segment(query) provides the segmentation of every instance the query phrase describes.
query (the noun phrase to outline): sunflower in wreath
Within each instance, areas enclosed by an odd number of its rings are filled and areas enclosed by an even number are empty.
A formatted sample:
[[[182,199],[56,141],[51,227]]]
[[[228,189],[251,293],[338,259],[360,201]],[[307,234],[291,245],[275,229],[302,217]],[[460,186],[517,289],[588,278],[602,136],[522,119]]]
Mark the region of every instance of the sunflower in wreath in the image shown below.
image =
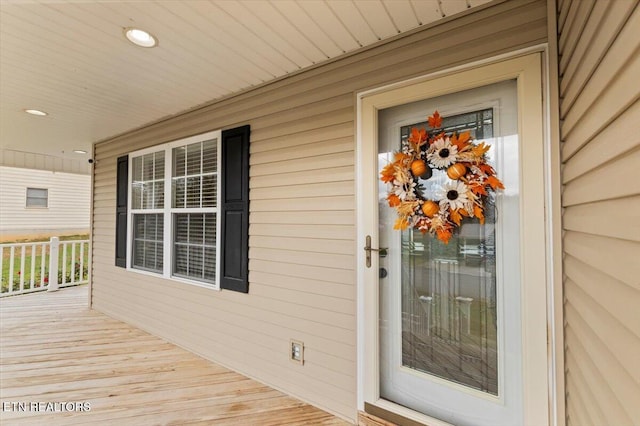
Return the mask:
[[[483,224],[485,205],[490,192],[504,189],[503,183],[496,177],[496,173],[492,166],[488,164],[486,154],[491,147],[483,142],[477,144],[468,132],[446,134],[442,129],[442,118],[436,110],[428,119],[428,124],[431,130],[412,128],[409,136],[402,144],[402,149],[394,154],[393,161],[384,167],[381,172],[381,180],[389,185],[387,199],[389,206],[395,209],[398,216],[394,225],[395,230],[417,229],[423,233],[429,233],[445,243],[449,242],[456,228],[460,226],[464,219],[476,219]],[[433,174],[433,170],[443,170],[450,179],[435,191],[435,197],[429,199],[424,196],[424,190],[418,181],[429,179]]]

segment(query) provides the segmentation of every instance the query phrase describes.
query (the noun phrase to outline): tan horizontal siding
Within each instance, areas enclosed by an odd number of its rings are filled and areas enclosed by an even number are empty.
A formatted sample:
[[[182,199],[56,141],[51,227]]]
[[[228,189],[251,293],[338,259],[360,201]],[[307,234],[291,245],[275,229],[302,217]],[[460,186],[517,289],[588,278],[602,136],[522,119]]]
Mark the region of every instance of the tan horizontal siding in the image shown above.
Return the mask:
[[[326,253],[346,255],[353,255],[355,248],[353,241],[347,240],[318,239],[300,238],[268,237],[253,235],[251,239],[251,247],[267,248],[272,247],[280,247],[297,251],[319,253]]]
[[[561,102],[561,116],[563,120],[562,131],[567,140],[563,149],[563,156],[567,159],[590,140],[596,134],[601,131],[640,97],[638,90],[629,90],[637,86],[637,77],[640,73],[640,55],[638,51],[640,47],[640,40],[637,36],[637,29],[640,24],[640,14],[636,7],[627,22],[599,62],[594,65],[595,69],[589,80],[585,90],[581,90],[570,110],[563,111]]]
[[[640,6],[637,0],[619,1],[563,0],[558,20],[560,59],[560,102],[563,173],[563,196],[564,260],[566,408],[568,425],[634,425],[640,417],[640,370],[637,365],[640,354],[640,322],[637,317],[640,300],[640,184],[634,177],[640,164],[640,138],[637,131],[640,120],[640,87],[637,82],[640,71]]]
[[[289,160],[285,161],[277,161],[266,164],[255,164],[250,167],[250,176],[253,178],[257,176],[296,172],[310,170],[325,170],[328,168],[346,166],[353,166],[355,162],[353,150],[344,152],[315,156],[311,161],[307,158]]]
[[[355,196],[349,196],[338,195],[332,196],[289,198],[283,198],[275,200],[251,200],[251,209],[256,212],[265,211],[275,212],[284,211],[318,211],[349,210],[353,210],[355,203]]]
[[[570,392],[566,395],[571,414],[570,420],[569,424],[574,424],[580,426],[595,426],[608,424],[607,416],[602,410],[601,405],[598,401],[594,391],[590,386],[595,382],[601,385],[606,385],[606,381],[595,375],[583,372],[580,368],[585,362],[577,362],[572,351],[567,351],[566,359],[573,367],[567,371],[567,386],[573,389],[579,388],[584,390],[578,394]],[[573,336],[567,336],[565,340],[570,341]],[[617,413],[617,417],[621,416]]]
[[[298,185],[308,185],[319,181],[330,182],[353,181],[355,172],[352,166],[344,166],[340,167],[332,167],[320,169],[308,170],[297,172],[283,173],[261,176],[260,180],[256,179],[250,179],[250,186],[252,190],[252,198],[255,197],[256,189],[262,188],[282,187],[283,183],[294,182]]]
[[[325,212],[305,211],[303,212],[254,212],[250,217],[250,223],[261,224],[284,224],[327,225],[353,225],[355,222],[355,213],[352,211],[339,211]],[[339,229],[344,231],[344,228]]]
[[[276,318],[269,310],[255,308],[245,309],[248,313],[241,315],[234,314],[235,304],[214,307],[188,300],[189,308],[176,313],[168,327],[182,328],[185,333],[200,334],[200,340],[211,340],[211,345],[217,345],[224,349],[222,356],[232,359],[238,354],[245,352],[252,357],[260,358],[271,364],[286,367],[290,366],[288,359],[282,356],[282,352],[291,336],[299,338],[299,328],[305,327],[313,330],[305,341],[306,359],[309,363],[318,365],[313,369],[325,369],[314,361],[314,352],[324,352],[329,342],[333,347],[337,344],[321,336],[327,335],[322,325],[306,320],[302,321],[291,329],[291,321],[284,323]],[[121,301],[128,308],[136,311],[142,316],[155,317],[154,311],[166,311],[168,302],[158,297],[152,298],[140,308],[135,307],[141,301],[148,298],[144,296],[145,288],[150,284],[142,282],[131,291],[131,301]],[[349,345],[337,345],[337,350],[331,354],[347,360],[356,349]],[[353,385],[347,377],[351,375],[349,371],[343,371],[343,378],[335,383],[338,387],[349,389]],[[213,328],[206,323],[197,320],[202,317],[212,318],[220,326]],[[257,346],[250,351],[243,349],[242,341],[248,341]],[[262,318],[260,325],[252,325],[252,316]],[[149,328],[145,322],[137,324],[142,328]],[[344,333],[337,327],[333,331],[340,335]],[[177,299],[175,303],[186,303],[187,301]],[[306,368],[301,374],[310,373]],[[105,294],[105,299],[113,296]],[[215,307],[215,313],[209,312]],[[162,324],[161,320],[157,319],[157,323]],[[345,336],[345,341],[351,337]],[[291,372],[296,375],[296,369]]]
[[[637,300],[639,289],[628,285],[603,272],[592,265],[583,262],[571,256],[567,255],[565,262],[565,272],[568,278],[575,283],[581,283],[581,289],[588,294],[595,300],[599,301],[600,306],[606,310],[611,317],[615,318],[633,333],[640,337],[640,321],[638,321],[636,300]]]
[[[579,34],[580,40],[573,51],[560,51],[561,61],[560,63],[562,79],[560,85],[562,99],[561,112],[566,113],[598,67],[606,55],[610,55],[609,50],[634,7],[634,0],[624,1],[597,1],[589,16],[589,20],[583,33]],[[573,3],[582,4],[578,1]]]
[[[640,242],[604,237],[570,231],[566,231],[564,240],[565,252],[570,255],[631,286],[640,289],[640,280],[637,279],[640,275],[640,262],[634,261],[632,263],[631,259],[640,259]]]
[[[558,50],[561,56],[560,65],[562,67],[566,65],[576,53],[576,45],[583,34],[587,21],[595,4],[595,0],[584,0],[580,2],[574,2],[568,16],[568,19],[571,24],[571,28],[565,28],[558,40]],[[562,56],[562,52],[571,52],[569,54]]]
[[[332,239],[353,240],[355,237],[355,225],[335,225],[291,224],[250,224],[250,235],[258,235],[278,237],[287,237],[322,238]],[[304,215],[307,210],[302,210],[299,214]]]
[[[596,426],[608,424],[607,417],[602,411],[597,401],[593,391],[589,387],[590,383],[586,382],[584,373],[577,368],[574,368],[567,373],[567,381],[568,385],[574,388],[578,387],[586,390],[580,394],[568,394],[567,397],[568,404],[575,415],[571,417],[569,424],[583,426]],[[573,353],[567,352],[567,359],[569,362],[576,363]]]
[[[306,104],[304,110],[296,106],[287,110],[282,109],[282,103],[278,103],[272,106],[276,111],[268,115],[261,115],[251,120],[259,130],[255,136],[256,141],[260,141],[270,134],[281,134],[283,124],[286,124],[287,134],[296,134],[327,125],[333,125],[337,123],[350,121],[352,119],[351,110],[353,101],[351,94],[339,94],[338,96],[313,102]],[[293,101],[300,102],[295,96]],[[265,114],[264,108],[262,111]]]
[[[339,254],[312,252],[307,252],[292,250],[288,248],[284,249],[276,248],[250,248],[250,259],[269,260],[279,262],[313,266],[330,267],[337,269],[353,270],[355,260],[352,254],[347,255]]]
[[[259,333],[269,336],[280,336],[292,333],[296,334],[308,328],[309,341],[304,344],[313,346],[317,350],[327,350],[326,342],[333,341],[337,349],[334,355],[348,359],[354,347],[351,343],[355,321],[347,328],[343,327],[342,319],[338,318],[332,325],[308,319],[302,314],[288,313],[284,315],[274,307],[278,301],[252,297],[252,304],[246,304],[242,298],[232,298],[214,303],[209,301],[208,293],[218,291],[199,287],[194,287],[191,292],[183,292],[174,299],[168,301],[167,297],[177,288],[184,289],[184,285],[170,280],[159,281],[153,277],[141,274],[135,274],[138,278],[135,285],[127,283],[114,285],[114,290],[126,290],[127,286],[131,285],[130,295],[134,303],[140,302],[149,297],[156,307],[162,307],[162,311],[167,311],[166,305],[176,304],[183,307],[193,305],[194,312],[200,314],[211,317],[212,320],[226,326],[220,333],[228,333],[227,324],[233,329],[238,328],[247,328],[247,333]],[[105,270],[108,265],[96,266],[96,273]],[[154,296],[144,296],[145,292],[153,288]],[[181,309],[179,315],[188,318],[190,314]],[[250,325],[254,321],[259,321],[260,325]],[[291,321],[296,317],[299,321]],[[279,358],[287,360],[287,356]]]
[[[305,138],[299,137],[301,143],[293,151],[290,147],[277,150],[255,153],[251,155],[250,165],[256,165],[270,163],[303,158],[310,158],[309,162],[312,163],[315,156],[344,152],[353,152],[353,138],[348,137],[330,140],[326,140],[320,143],[303,144]]]
[[[636,27],[640,26],[640,19],[634,13],[630,19],[629,26],[625,27],[611,46],[602,60],[608,66],[596,68],[589,80],[589,90],[580,92],[570,110],[563,108],[566,103],[561,103],[561,114],[564,119],[564,126],[567,133],[575,127],[588,109],[592,108],[596,102],[601,102],[610,96],[610,92],[617,93],[615,89],[619,86],[625,87],[625,83],[634,81],[632,76],[637,77],[640,64],[637,53],[640,46],[640,41],[638,40]]]
[[[344,297],[331,293],[324,295],[313,293],[314,287],[297,286],[294,288],[288,289],[263,283],[260,276],[254,276],[252,282],[252,293],[259,297],[271,299],[289,300],[293,299],[297,299],[297,305],[303,308],[308,307],[328,310],[330,312],[352,315],[355,310],[355,301],[350,293]]]
[[[501,3],[378,46],[132,132],[95,145],[93,307],[344,417],[356,420],[356,252],[355,132],[356,126],[355,95],[357,91],[413,77],[546,41],[546,8],[543,0],[529,0]],[[116,158],[133,151],[216,129],[226,129],[245,124],[251,125],[249,294],[212,290],[126,271],[114,266]],[[299,367],[288,360],[289,342],[292,338],[305,343],[305,365]]]
[[[288,290],[294,290],[304,294],[298,294],[300,303],[304,303],[303,299],[310,297],[320,301],[324,298],[316,298],[316,296],[329,296],[333,298],[346,300],[355,302],[355,289],[351,282],[343,283],[345,282],[305,278],[300,271],[296,272],[289,269],[283,271],[265,272],[268,268],[264,264],[258,264],[254,261],[252,270],[250,273],[250,283],[255,282],[269,286],[273,288],[280,288]],[[273,266],[273,263],[268,263],[269,266]],[[334,300],[332,299],[323,299],[326,300]]]
[[[628,377],[620,385],[626,388],[626,396],[621,394],[620,398],[629,402],[628,398],[638,393],[640,380],[640,370],[635,365],[640,348],[640,342],[637,338],[638,334],[632,332],[630,328],[639,329],[635,323],[621,323],[610,314],[601,304],[600,300],[592,297],[575,284],[572,280],[567,279],[565,289],[568,297],[571,301],[571,307],[576,309],[583,318],[587,318],[589,331],[598,336],[602,344],[606,347],[615,363],[621,377]],[[610,386],[618,386],[617,381]]]
[[[100,176],[100,180],[96,179],[94,182],[94,190],[107,189],[113,190],[113,188],[116,182],[116,178],[114,174],[113,176],[106,175],[102,176]]]
[[[591,142],[576,153],[565,163],[563,171],[563,183],[567,183],[576,178],[615,158],[625,154],[640,143],[640,135],[637,131],[638,125],[640,121],[640,101],[636,100],[628,109],[623,112],[605,129],[593,136]]]
[[[260,152],[298,146],[303,141],[306,143],[320,143],[327,140],[337,139],[347,137],[352,137],[354,133],[354,125],[352,121],[350,121],[316,129],[306,132],[303,136],[296,134],[282,136],[260,140],[252,139],[251,148],[251,153],[254,154]]]
[[[263,127],[256,128],[255,135],[252,129],[252,133],[258,141],[282,136],[295,135],[299,137],[300,141],[304,141],[304,134],[306,132],[332,126],[336,124],[352,122],[353,116],[352,105],[347,107],[336,110],[329,110],[316,115],[306,116],[299,118],[299,114],[295,114],[291,121],[284,127],[281,122],[269,122]]]
[[[278,262],[273,260],[267,261],[259,259],[250,259],[250,269],[260,272],[275,273],[292,277],[304,278],[323,282],[327,282],[350,285],[351,286],[355,285],[355,271],[341,269],[298,264],[283,262]]]
[[[633,424],[631,420],[637,417],[638,409],[636,396],[638,391],[637,386],[619,363],[610,361],[613,355],[588,325],[589,318],[583,318],[580,313],[573,305],[568,303],[566,307],[566,314],[572,317],[573,323],[571,328],[566,331],[567,346],[576,359],[577,363],[576,367],[584,370],[585,379],[589,383],[588,387],[595,395],[594,402],[609,420],[604,424]],[[614,417],[619,417],[619,422],[611,422]],[[571,371],[572,367],[570,362],[567,370]],[[568,392],[580,392],[573,389]]]
[[[640,193],[640,179],[629,178],[637,173],[640,162],[640,150],[637,150],[625,153],[618,158],[566,184],[563,195],[565,206],[569,206],[614,198],[627,197]]]
[[[563,0],[562,2],[558,2],[558,15],[557,19],[558,31],[560,37],[564,31],[564,26],[566,22],[569,9],[572,4],[572,0]]]
[[[629,240],[634,241],[640,241],[640,221],[638,221],[638,212],[640,212],[640,195],[633,196],[578,205],[566,210],[563,216],[564,228],[567,230],[581,232],[596,235]],[[607,220],[603,220],[603,212],[606,212]]]

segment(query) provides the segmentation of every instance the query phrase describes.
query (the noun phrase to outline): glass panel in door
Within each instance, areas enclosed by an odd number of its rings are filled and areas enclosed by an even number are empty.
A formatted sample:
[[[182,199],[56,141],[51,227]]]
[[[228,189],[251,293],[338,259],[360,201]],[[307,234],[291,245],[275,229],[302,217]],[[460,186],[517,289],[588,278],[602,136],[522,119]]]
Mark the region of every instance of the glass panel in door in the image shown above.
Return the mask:
[[[499,195],[491,194],[485,203],[485,224],[467,218],[447,244],[416,229],[394,230],[395,213],[386,202],[386,186],[381,183],[379,190],[380,247],[389,247],[388,256],[379,261],[385,270],[380,281],[380,389],[381,397],[437,418],[457,424],[516,424],[521,416],[521,357],[519,279],[518,147],[515,81],[509,81],[481,88],[382,110],[379,114],[379,166],[384,168],[414,127],[426,128],[425,118],[437,108],[444,117],[443,126],[446,133],[469,131],[474,139],[491,145],[488,155],[489,163],[497,170],[507,189]],[[431,178],[418,180],[425,198],[434,199],[437,192],[450,181],[444,171],[434,170]]]
[[[426,373],[496,395],[498,388],[495,255],[495,195],[491,194],[485,205],[485,225],[470,221],[462,224],[460,231],[446,245],[440,241],[415,229],[401,231],[401,251],[402,366]],[[445,133],[469,131],[475,140],[493,139],[493,109],[486,109],[446,117],[443,122]],[[436,170],[436,175],[424,182],[426,199],[434,199],[439,188],[449,181],[444,171]],[[417,123],[410,126],[401,126],[401,138],[404,142],[413,127],[426,127],[428,123]]]

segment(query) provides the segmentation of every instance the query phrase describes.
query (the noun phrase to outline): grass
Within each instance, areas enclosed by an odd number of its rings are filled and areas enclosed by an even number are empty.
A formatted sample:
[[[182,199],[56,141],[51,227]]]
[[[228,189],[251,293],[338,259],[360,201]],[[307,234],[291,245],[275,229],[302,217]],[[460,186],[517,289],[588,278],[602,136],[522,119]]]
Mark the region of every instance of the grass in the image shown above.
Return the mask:
[[[10,241],[4,241],[0,244],[30,243],[47,242],[51,239],[47,238],[21,238],[23,239],[18,239]],[[59,241],[80,240],[89,240],[89,234],[75,234],[73,235],[59,236]]]
[[[34,288],[40,287],[42,279],[41,273],[42,257],[42,247],[41,243],[49,241],[35,240],[21,240],[13,243],[34,243],[36,252],[32,252],[32,245],[25,246],[24,269],[21,270],[22,260],[22,247],[15,248],[13,266],[13,279],[10,280],[10,272],[11,254],[9,249],[5,247],[2,254],[1,293],[8,292],[10,281],[12,282],[13,290],[16,291],[20,289],[20,281],[23,276],[24,289],[31,289],[31,272],[32,260],[34,260]],[[71,282],[72,267],[75,265],[74,282],[87,279],[89,249],[85,247],[83,259],[80,258],[80,244],[75,244],[76,249],[74,258],[72,244],[66,245],[66,259],[62,248],[59,253],[58,274],[58,283],[63,283],[63,259],[66,260],[65,264],[64,282]],[[88,239],[88,235],[74,235],[72,236],[60,237],[60,241],[68,241]],[[47,254],[45,260],[44,277],[45,285],[51,279],[49,276],[49,260]],[[83,266],[81,272],[80,269],[81,260]]]

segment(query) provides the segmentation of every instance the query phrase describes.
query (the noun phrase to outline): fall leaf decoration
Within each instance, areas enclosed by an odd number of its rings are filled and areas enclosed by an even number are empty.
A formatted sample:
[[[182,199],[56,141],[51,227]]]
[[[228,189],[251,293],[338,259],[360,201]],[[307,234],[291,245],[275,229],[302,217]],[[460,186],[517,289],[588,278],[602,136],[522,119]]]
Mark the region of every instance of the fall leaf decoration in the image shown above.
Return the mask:
[[[412,128],[408,139],[402,142],[402,150],[394,154],[394,161],[386,165],[381,172],[381,180],[389,185],[387,199],[389,206],[395,209],[398,215],[394,225],[394,230],[419,229],[423,234],[427,232],[446,244],[463,221],[474,218],[484,224],[484,206],[490,191],[504,190],[504,185],[495,175],[495,170],[487,162],[486,154],[491,147],[483,142],[475,144],[469,132],[446,134],[442,129],[442,118],[436,110],[427,120],[431,130]],[[431,178],[433,170],[443,170],[450,180],[441,187],[435,199],[427,199],[423,195],[419,179],[425,180]]]
[[[434,129],[437,129],[441,127],[442,123],[442,119],[438,111],[436,110],[432,116],[428,117],[428,122],[430,127]]]

